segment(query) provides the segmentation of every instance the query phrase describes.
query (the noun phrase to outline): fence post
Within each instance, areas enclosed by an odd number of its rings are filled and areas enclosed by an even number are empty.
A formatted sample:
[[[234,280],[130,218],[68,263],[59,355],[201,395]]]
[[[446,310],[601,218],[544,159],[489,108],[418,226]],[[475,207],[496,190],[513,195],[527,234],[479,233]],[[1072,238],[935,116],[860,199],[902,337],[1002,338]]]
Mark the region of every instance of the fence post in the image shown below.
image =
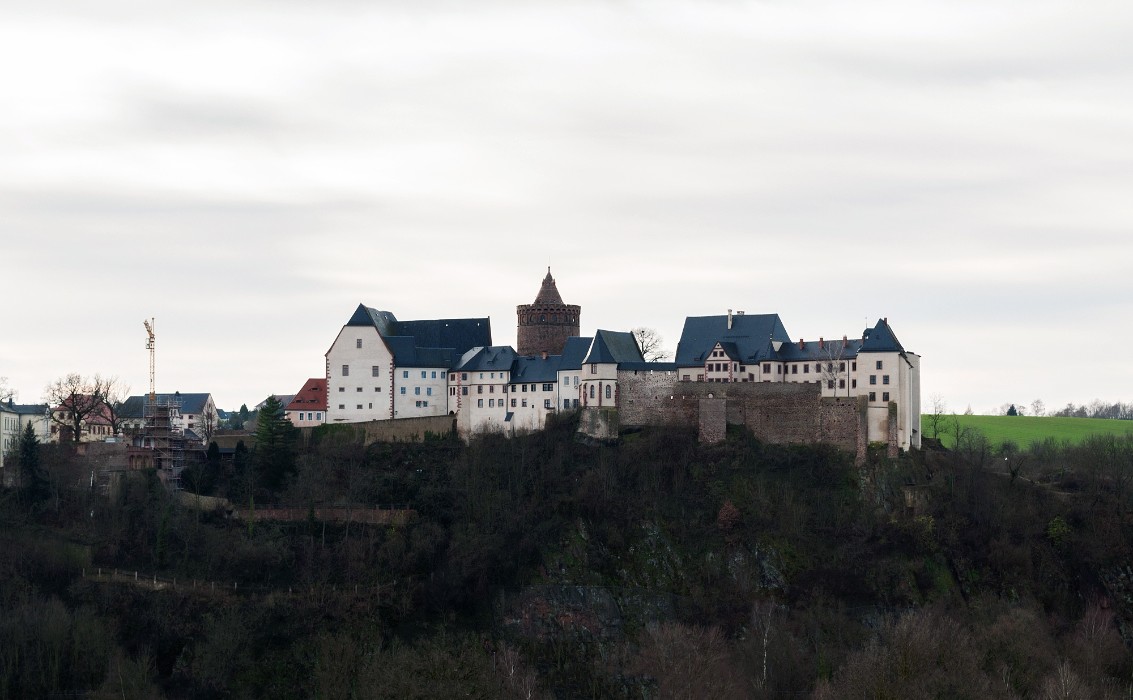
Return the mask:
[[[135,579],[136,583],[139,579],[138,578],[138,572],[136,569],[135,574]]]

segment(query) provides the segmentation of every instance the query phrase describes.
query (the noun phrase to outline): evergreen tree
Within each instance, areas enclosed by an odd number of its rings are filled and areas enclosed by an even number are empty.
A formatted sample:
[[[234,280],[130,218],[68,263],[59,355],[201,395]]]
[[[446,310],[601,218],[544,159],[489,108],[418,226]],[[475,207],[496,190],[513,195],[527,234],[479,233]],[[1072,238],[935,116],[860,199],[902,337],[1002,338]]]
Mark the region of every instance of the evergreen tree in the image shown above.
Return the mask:
[[[253,460],[258,486],[274,491],[279,490],[283,485],[286,479],[295,469],[296,447],[296,430],[285,416],[284,408],[280,401],[273,396],[267,400],[259,411]]]
[[[39,441],[32,424],[28,423],[18,442],[17,449],[21,487],[23,491],[32,503],[46,498],[48,494],[48,485],[47,480],[40,467]]]

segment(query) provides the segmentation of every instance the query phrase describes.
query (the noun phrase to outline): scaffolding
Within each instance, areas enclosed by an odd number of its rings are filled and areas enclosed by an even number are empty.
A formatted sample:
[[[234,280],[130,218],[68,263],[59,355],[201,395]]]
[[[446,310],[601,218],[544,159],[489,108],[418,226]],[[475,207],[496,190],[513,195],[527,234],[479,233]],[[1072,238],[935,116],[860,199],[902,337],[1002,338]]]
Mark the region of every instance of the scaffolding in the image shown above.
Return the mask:
[[[142,445],[152,450],[154,461],[153,465],[163,483],[172,491],[181,491],[181,474],[185,466],[185,455],[186,439],[181,424],[181,398],[179,394],[171,395],[146,397],[143,415],[144,420],[142,436]]]

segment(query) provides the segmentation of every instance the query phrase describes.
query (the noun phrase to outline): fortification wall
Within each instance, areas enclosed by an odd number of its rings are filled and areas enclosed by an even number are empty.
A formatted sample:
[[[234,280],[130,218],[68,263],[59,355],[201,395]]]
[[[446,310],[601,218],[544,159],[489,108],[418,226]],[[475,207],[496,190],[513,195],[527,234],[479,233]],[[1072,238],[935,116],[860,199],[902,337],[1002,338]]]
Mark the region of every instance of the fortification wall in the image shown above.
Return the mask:
[[[864,459],[868,440],[865,399],[856,397],[822,398],[820,385],[813,383],[712,383],[679,381],[676,372],[621,371],[619,375],[619,416],[622,427],[649,426],[684,426],[698,429],[703,440],[718,441],[720,427],[719,410],[725,411],[727,424],[745,425],[761,440],[778,444],[829,443],[854,453],[859,460]]]
[[[438,435],[448,435],[456,430],[455,417],[450,415],[432,416],[363,422],[346,424],[361,435],[363,442],[367,445],[377,442],[412,441],[422,441],[427,433]],[[300,428],[304,444],[310,444],[311,434],[317,428]]]

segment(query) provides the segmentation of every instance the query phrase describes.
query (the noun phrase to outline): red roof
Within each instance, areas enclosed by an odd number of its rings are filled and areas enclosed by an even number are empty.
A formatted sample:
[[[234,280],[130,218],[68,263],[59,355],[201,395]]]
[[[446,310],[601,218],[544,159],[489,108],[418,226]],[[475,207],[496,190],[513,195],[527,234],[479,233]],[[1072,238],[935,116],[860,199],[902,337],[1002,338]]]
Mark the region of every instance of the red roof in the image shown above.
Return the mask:
[[[285,410],[290,411],[327,411],[327,379],[321,377],[308,379],[301,389],[287,406]]]

